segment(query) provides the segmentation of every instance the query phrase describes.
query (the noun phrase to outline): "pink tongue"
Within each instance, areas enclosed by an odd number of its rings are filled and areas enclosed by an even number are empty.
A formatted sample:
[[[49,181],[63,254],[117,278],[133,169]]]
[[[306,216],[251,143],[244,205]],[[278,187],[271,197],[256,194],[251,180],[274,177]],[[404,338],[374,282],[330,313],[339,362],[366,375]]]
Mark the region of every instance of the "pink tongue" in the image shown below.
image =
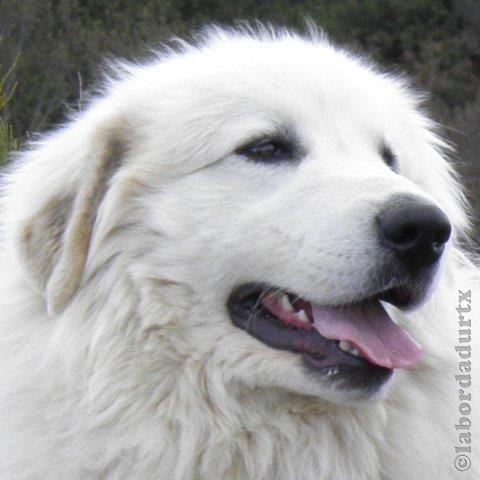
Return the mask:
[[[373,364],[389,368],[412,368],[421,356],[421,347],[406,332],[393,322],[379,302],[373,303],[351,309],[345,308],[329,308],[311,304],[314,326],[320,334],[328,339],[347,340],[366,358]]]

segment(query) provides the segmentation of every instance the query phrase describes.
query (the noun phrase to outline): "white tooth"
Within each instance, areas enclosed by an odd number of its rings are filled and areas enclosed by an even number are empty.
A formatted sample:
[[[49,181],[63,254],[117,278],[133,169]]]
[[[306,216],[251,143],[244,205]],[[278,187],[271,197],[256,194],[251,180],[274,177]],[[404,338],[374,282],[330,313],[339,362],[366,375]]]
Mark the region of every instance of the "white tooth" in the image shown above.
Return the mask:
[[[326,376],[328,377],[338,373],[338,371],[337,367],[331,367],[327,372]]]
[[[296,317],[301,321],[304,323],[310,324],[308,317],[303,309],[302,309],[296,313]]]
[[[349,351],[353,348],[352,347],[349,341],[347,341],[341,340],[339,343],[339,347],[342,351],[347,352],[351,352]]]
[[[351,354],[357,357],[360,357],[360,352],[358,350],[354,348],[354,349],[350,351]]]
[[[292,311],[293,310],[293,306],[292,306],[288,297],[286,294],[283,294],[281,299],[282,305],[283,308],[288,311]]]

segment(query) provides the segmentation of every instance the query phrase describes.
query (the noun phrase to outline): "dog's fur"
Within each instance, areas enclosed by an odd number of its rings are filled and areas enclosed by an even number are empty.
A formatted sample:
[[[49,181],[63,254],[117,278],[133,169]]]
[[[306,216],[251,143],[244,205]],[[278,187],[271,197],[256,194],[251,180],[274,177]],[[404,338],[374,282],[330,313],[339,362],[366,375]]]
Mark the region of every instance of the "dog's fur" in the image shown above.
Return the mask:
[[[0,479],[11,480],[281,479],[380,480],[480,478],[479,438],[473,439],[470,471],[460,474],[453,467],[458,437],[458,343],[458,291],[472,291],[472,352],[478,354],[479,273],[459,246],[469,229],[461,189],[445,157],[446,147],[434,131],[433,125],[419,110],[417,96],[401,81],[334,47],[317,32],[302,37],[285,31],[224,31],[212,28],[198,43],[168,50],[146,65],[119,65],[105,88],[84,112],[22,153],[4,177],[0,309]],[[224,304],[235,285],[254,280],[283,286],[319,303],[352,302],[369,288],[368,274],[381,266],[382,256],[372,241],[371,218],[386,199],[394,193],[409,193],[436,203],[446,212],[455,228],[430,298],[415,311],[389,310],[423,347],[423,358],[415,370],[395,372],[392,381],[374,398],[358,401],[306,374],[297,354],[271,349],[232,324]],[[277,128],[295,132],[305,146],[301,162],[268,166],[250,161],[233,152],[247,139]],[[377,147],[386,141],[392,146],[398,161],[397,174],[383,163]],[[470,419],[473,431],[480,426],[478,386],[473,382]],[[480,365],[474,363],[471,375],[479,377]]]

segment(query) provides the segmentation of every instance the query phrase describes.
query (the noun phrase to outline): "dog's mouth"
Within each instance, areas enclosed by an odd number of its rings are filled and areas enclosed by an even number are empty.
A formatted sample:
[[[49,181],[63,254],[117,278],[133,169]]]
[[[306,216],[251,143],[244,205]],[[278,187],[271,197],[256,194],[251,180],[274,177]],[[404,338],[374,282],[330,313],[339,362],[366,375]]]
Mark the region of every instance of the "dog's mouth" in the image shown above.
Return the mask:
[[[413,293],[406,287],[399,287],[380,292],[352,305],[346,306],[323,306],[303,299],[290,292],[255,284],[246,284],[234,290],[228,301],[228,308],[233,323],[270,347],[303,354],[304,361],[312,369],[329,374],[342,372],[349,374],[368,371],[378,381],[387,379],[391,374],[393,369],[411,369],[421,357],[421,348],[404,330],[391,319],[382,305],[381,300],[401,307],[408,306]]]

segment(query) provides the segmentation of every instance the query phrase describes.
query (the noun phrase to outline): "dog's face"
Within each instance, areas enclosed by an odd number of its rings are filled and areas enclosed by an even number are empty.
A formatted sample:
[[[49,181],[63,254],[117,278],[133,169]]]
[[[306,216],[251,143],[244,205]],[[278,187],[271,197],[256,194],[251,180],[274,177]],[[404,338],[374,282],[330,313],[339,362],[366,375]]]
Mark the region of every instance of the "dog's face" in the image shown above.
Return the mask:
[[[208,63],[181,86],[196,97],[176,116],[196,125],[171,120],[182,133],[171,147],[173,158],[182,157],[188,163],[145,200],[149,228],[163,237],[162,244],[149,260],[149,275],[159,274],[167,263],[169,279],[190,286],[196,303],[183,328],[192,333],[189,342],[222,351],[233,376],[237,370],[242,381],[265,385],[275,384],[338,399],[365,398],[378,393],[396,368],[411,368],[419,360],[421,347],[390,319],[381,302],[405,309],[422,303],[432,287],[451,228],[449,220],[425,182],[432,181],[431,164],[437,157],[410,99],[393,82],[364,69],[327,48],[282,43],[254,46],[243,56],[213,66]],[[151,130],[156,118],[152,116],[143,122]]]
[[[122,229],[129,232],[121,248],[124,262],[150,310],[155,302],[151,289],[140,288],[155,279],[160,290],[164,284],[180,287],[165,301],[174,308],[181,302],[186,314],[176,315],[170,337],[193,357],[212,358],[222,365],[224,380],[256,387],[279,387],[336,401],[369,398],[381,392],[396,368],[412,368],[420,358],[422,348],[407,334],[408,324],[399,325],[389,316],[422,303],[434,287],[435,278],[441,271],[452,224],[461,223],[460,210],[451,196],[447,166],[437,151],[438,142],[417,110],[412,96],[399,84],[372,71],[325,44],[292,38],[260,41],[249,38],[219,39],[211,46],[141,69],[116,87],[102,108],[117,110],[128,123],[122,165],[111,181],[112,187],[98,211],[85,275],[95,270],[96,260]],[[135,208],[126,207],[123,219],[115,202],[125,184],[142,186],[135,191]]]

